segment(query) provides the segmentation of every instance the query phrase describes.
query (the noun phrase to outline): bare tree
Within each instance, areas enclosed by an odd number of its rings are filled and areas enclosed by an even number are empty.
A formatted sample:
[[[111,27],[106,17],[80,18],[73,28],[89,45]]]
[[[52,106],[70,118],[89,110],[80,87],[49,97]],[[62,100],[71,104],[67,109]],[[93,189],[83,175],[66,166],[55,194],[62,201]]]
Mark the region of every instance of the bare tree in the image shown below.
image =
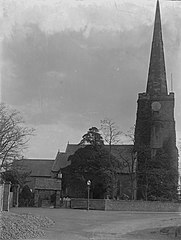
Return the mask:
[[[109,152],[111,155],[111,148],[113,144],[116,144],[120,142],[120,140],[122,133],[117,126],[115,122],[114,122],[110,119],[103,119],[105,120],[101,120],[101,130],[103,133],[105,141],[109,146]]]
[[[122,165],[123,169],[125,169],[129,176],[130,187],[131,195],[131,199],[134,200],[136,199],[136,192],[137,188],[136,183],[136,171],[137,159],[137,155],[135,151],[134,152],[134,147],[130,148],[126,148],[121,151],[119,151],[119,155],[122,161]],[[135,142],[134,135],[135,126],[131,127],[130,127],[128,131],[121,133],[126,137],[126,141],[130,143],[130,144],[134,146],[134,140]]]
[[[136,153],[133,148],[128,148],[130,149],[125,149],[121,151],[119,151],[119,155],[122,161],[122,168],[125,169],[128,174],[129,178],[130,188],[131,196],[131,200],[135,200],[136,198],[136,192],[137,188],[136,183],[136,171],[137,157]]]
[[[23,150],[27,147],[27,142],[29,141],[29,137],[33,134],[34,130],[25,126],[25,123],[21,115],[17,110],[11,109],[6,105],[3,103],[0,104],[0,170],[2,167],[4,168],[15,159],[19,159],[21,155]]]
[[[119,143],[121,138],[122,133],[119,129],[115,122],[110,119],[106,118],[107,119],[101,120],[101,130],[103,134],[105,142],[109,145],[109,152],[108,150],[109,156],[109,161],[111,160],[112,146],[113,145],[115,145]],[[118,182],[117,184],[118,179],[118,175],[113,172],[112,173],[112,197],[114,197],[117,188]]]
[[[135,140],[134,135],[135,129],[135,125],[131,127],[130,127],[127,132],[124,132],[123,134],[126,138],[127,141],[134,145]]]

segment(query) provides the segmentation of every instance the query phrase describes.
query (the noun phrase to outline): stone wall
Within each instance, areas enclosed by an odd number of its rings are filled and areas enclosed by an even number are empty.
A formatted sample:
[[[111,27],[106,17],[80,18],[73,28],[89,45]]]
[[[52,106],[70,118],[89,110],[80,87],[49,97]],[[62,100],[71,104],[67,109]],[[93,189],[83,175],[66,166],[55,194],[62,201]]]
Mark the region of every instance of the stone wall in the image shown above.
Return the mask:
[[[89,209],[94,210],[118,211],[135,211],[156,212],[181,212],[181,203],[168,202],[148,201],[128,201],[120,200],[100,199],[90,199],[89,204]],[[71,199],[71,208],[78,209],[87,209],[87,199],[77,198],[78,199],[73,198],[75,199]]]
[[[117,200],[106,200],[105,205],[105,210],[110,211],[139,211],[162,212],[176,212],[181,211],[181,203],[168,202],[150,201],[129,201]]]

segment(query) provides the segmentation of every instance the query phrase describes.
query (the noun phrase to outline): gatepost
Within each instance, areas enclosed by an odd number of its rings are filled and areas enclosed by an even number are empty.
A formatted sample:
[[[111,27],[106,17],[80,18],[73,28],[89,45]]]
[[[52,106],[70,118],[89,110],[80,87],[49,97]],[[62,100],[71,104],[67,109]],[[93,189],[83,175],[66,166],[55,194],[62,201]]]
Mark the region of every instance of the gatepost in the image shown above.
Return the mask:
[[[58,208],[60,207],[60,191],[58,189],[56,192],[56,200],[55,207]]]
[[[4,188],[4,184],[2,183],[0,183],[0,213],[3,209],[3,200]]]
[[[9,182],[5,182],[4,186],[3,197],[3,211],[9,211],[9,207],[10,197],[10,191],[11,183]]]
[[[19,203],[19,188],[20,188],[19,184],[14,184],[13,189],[13,207],[18,207]]]

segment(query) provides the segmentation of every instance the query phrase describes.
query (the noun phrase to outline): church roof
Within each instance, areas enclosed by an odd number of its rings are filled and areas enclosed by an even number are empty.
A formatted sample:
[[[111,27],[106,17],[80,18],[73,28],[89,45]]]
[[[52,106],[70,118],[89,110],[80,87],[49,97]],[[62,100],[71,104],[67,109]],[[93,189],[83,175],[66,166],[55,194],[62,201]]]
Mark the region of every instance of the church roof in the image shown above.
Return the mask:
[[[16,163],[17,166],[20,166],[20,168],[27,172],[31,171],[31,177],[51,177],[51,172],[58,172],[62,169],[70,165],[70,161],[68,161],[69,156],[74,154],[78,149],[83,147],[85,147],[77,144],[68,144],[65,152],[58,152],[55,159],[26,159],[18,160]],[[132,155],[133,145],[112,145],[111,150],[112,154],[118,159],[121,161],[125,159],[131,162]],[[109,145],[104,145],[104,146],[108,151],[109,149]],[[125,168],[122,172],[125,173],[129,171]]]
[[[52,171],[57,172],[66,167],[69,165],[70,165],[70,162],[68,160],[69,156],[74,154],[78,149],[83,147],[85,147],[80,145],[74,144],[68,144],[65,153],[59,152],[58,152],[54,163],[52,169]],[[131,162],[132,156],[133,145],[112,145],[111,148],[112,155],[114,156],[121,161],[125,160]],[[104,146],[108,151],[109,149],[109,145],[104,145]],[[124,168],[122,172],[128,172],[128,169]]]
[[[60,152],[58,152],[56,156],[55,160],[52,167],[52,171],[55,172],[61,171],[59,170],[66,167],[71,163],[69,162],[68,161],[68,157],[72,154],[69,154],[65,152],[66,153]]]
[[[79,149],[84,147],[84,145],[72,144],[67,144],[66,151],[67,154],[69,155],[73,155],[75,152],[76,151]]]
[[[129,153],[130,154],[131,154],[133,149],[133,145],[112,145],[111,147],[111,151],[112,155],[119,159],[120,157],[120,155],[127,157]],[[105,145],[105,147],[108,151],[109,149],[109,145]]]
[[[156,95],[166,95],[168,94],[167,90],[166,73],[165,67],[164,52],[162,36],[162,30],[161,21],[160,10],[159,1],[157,1],[156,11],[154,25],[153,36],[151,52],[149,69],[147,85],[146,93],[150,94],[151,96]]]
[[[31,176],[36,177],[49,177],[51,176],[51,172],[52,166],[54,162],[54,159],[21,159],[23,160],[18,160],[16,164],[17,164],[21,167],[26,171],[31,171]]]
[[[60,190],[61,185],[61,181],[56,179],[50,178],[38,178],[38,176],[35,180],[35,187],[33,188],[40,190]]]

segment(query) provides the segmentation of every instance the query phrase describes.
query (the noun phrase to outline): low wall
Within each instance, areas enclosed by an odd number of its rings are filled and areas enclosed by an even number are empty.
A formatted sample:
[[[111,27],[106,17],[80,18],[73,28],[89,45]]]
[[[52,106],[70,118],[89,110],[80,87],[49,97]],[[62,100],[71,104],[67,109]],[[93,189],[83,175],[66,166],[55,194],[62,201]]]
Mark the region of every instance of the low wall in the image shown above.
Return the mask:
[[[90,199],[89,202],[89,209],[96,210],[105,210],[105,200],[103,199]],[[87,199],[80,199],[76,198],[78,199],[71,199],[71,208],[78,209],[86,209],[88,208],[88,204]]]
[[[134,211],[163,212],[181,212],[181,203],[168,202],[150,201],[129,201],[119,200],[99,199],[90,199],[89,204],[89,209],[96,210],[117,211]],[[87,209],[87,199],[83,199],[79,198],[81,199],[71,199],[71,208],[78,209]]]
[[[110,211],[140,211],[163,212],[176,212],[181,211],[181,203],[168,202],[150,201],[132,201],[114,200],[106,200],[105,210]]]

